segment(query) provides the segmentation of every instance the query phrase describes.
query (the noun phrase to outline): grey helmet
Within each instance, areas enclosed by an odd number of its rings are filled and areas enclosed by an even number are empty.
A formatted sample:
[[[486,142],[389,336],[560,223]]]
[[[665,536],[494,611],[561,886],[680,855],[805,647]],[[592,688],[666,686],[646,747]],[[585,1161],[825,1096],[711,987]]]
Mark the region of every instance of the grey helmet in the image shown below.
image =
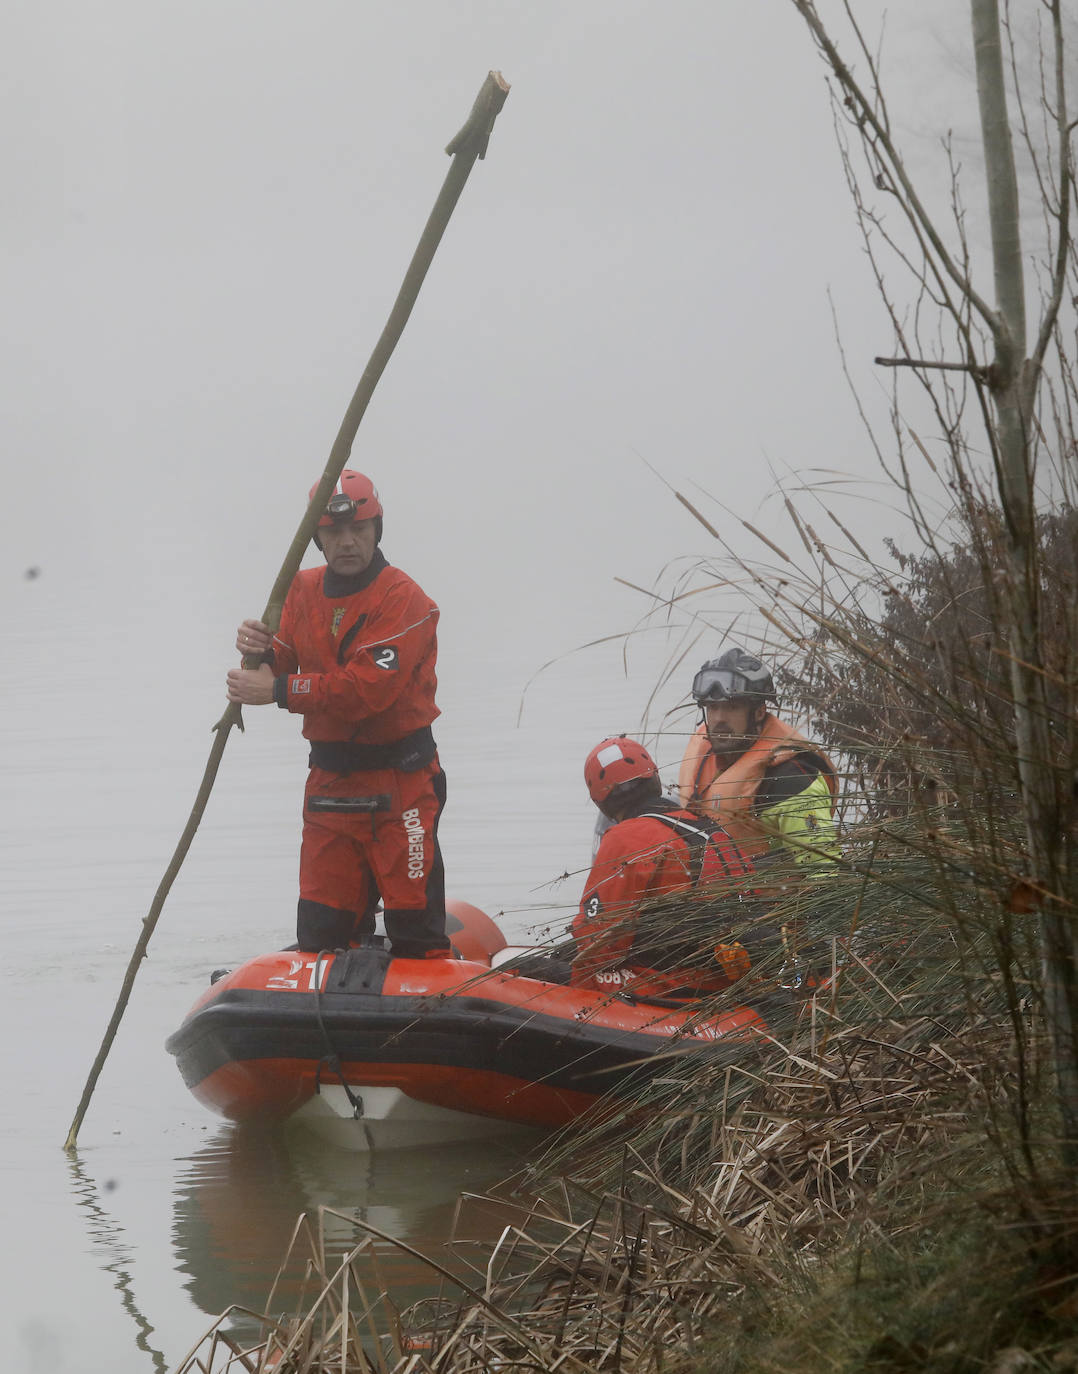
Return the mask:
[[[708,703],[746,697],[758,705],[777,698],[771,674],[760,660],[738,647],[733,647],[704,663],[693,679],[692,690],[693,699],[702,707]]]

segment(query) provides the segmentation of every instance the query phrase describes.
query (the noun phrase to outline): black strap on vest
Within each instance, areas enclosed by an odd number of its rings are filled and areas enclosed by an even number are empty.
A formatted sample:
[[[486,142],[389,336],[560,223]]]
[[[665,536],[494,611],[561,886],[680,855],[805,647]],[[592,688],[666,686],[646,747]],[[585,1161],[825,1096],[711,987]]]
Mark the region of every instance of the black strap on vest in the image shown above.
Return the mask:
[[[699,820],[696,824],[659,812],[646,812],[643,816],[660,821],[678,834],[686,843],[689,850],[689,872],[692,888],[698,886],[701,877],[705,853],[711,837],[719,827],[705,820]]]

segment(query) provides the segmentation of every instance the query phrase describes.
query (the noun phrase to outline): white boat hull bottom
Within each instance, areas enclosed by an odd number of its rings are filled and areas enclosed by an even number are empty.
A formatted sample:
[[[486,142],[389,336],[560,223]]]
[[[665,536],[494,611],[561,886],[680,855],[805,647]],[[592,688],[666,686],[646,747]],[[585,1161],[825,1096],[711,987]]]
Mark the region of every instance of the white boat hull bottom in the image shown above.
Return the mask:
[[[454,1110],[417,1101],[395,1088],[382,1086],[360,1086],[352,1088],[352,1097],[362,1103],[362,1114],[358,1116],[344,1089],[338,1085],[322,1085],[320,1091],[290,1118],[289,1124],[313,1133],[336,1148],[357,1151],[405,1149],[472,1140],[502,1138],[515,1135],[537,1137],[542,1133],[532,1127]]]

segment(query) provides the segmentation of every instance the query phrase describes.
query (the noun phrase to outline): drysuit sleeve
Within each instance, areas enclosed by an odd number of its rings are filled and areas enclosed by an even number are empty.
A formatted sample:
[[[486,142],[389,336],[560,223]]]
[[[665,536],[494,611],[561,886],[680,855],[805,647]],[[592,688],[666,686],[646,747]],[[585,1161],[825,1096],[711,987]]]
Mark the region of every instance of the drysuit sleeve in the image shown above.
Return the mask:
[[[286,597],[278,630],[273,639],[272,656],[270,663],[276,677],[295,673],[299,669],[298,656],[294,647],[295,637],[295,612],[296,598],[291,591]]]

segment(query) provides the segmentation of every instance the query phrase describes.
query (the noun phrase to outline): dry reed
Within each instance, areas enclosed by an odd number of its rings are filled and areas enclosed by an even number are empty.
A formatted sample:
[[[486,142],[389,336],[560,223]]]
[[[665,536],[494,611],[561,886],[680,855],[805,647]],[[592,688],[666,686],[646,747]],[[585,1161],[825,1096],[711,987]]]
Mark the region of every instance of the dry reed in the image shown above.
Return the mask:
[[[604,1370],[662,1374],[692,1361],[737,1314],[745,1294],[771,1289],[780,1303],[832,1256],[857,1245],[894,1246],[939,1215],[952,1194],[990,1189],[993,1175],[978,1147],[986,1120],[1009,1120],[1013,1038],[1007,1008],[986,983],[980,1006],[971,1005],[954,962],[931,978],[933,1009],[926,1009],[921,980],[910,978],[908,961],[867,958],[864,949],[819,979],[814,992],[789,1001],[789,1022],[770,1042],[770,1058],[738,1065],[680,1056],[646,1086],[650,1124],[627,1144],[608,1128],[564,1143],[512,1189],[462,1197],[450,1246],[454,1270],[428,1259],[434,1296],[400,1313],[381,1276],[374,1240],[401,1244],[351,1217],[357,1243],[342,1257],[331,1260],[321,1221],[300,1220],[283,1269],[303,1271],[304,1294],[291,1317],[262,1316],[262,1340],[244,1347],[227,1332],[232,1310],[216,1322],[176,1374],[326,1374],[330,1371],[388,1374],[476,1374],[480,1371]],[[513,1216],[494,1248],[454,1238],[491,1206]]]

